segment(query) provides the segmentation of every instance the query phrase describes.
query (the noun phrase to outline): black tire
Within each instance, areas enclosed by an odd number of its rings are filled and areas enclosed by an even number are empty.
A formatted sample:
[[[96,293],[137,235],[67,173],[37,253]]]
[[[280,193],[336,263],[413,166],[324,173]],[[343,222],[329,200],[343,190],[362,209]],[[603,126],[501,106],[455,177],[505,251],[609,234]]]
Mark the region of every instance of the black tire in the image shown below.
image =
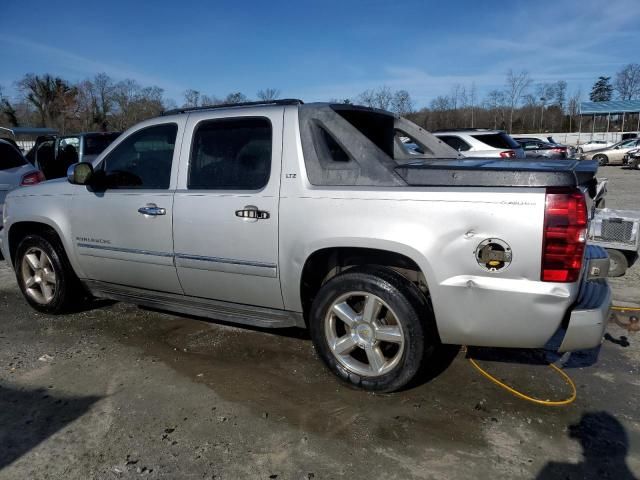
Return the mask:
[[[623,276],[628,268],[629,264],[628,260],[624,253],[618,250],[614,249],[606,249],[610,259],[610,267],[608,277],[618,277]]]
[[[33,234],[22,239],[17,248],[14,265],[18,284],[25,298],[31,307],[40,312],[50,314],[60,314],[69,311],[72,305],[81,303],[85,298],[85,294],[78,279],[71,266],[64,250],[58,238],[53,234],[45,234],[41,235]],[[52,298],[44,303],[36,301],[27,291],[28,287],[25,282],[24,270],[22,266],[25,255],[38,250],[44,252],[48,257],[55,276],[55,286]]]
[[[322,286],[312,304],[309,317],[310,334],[319,355],[325,364],[337,377],[353,386],[375,392],[392,392],[403,388],[421,373],[426,359],[434,354],[436,347],[440,344],[431,305],[419,289],[400,274],[388,268],[379,266],[363,266],[352,268],[330,280]],[[380,375],[362,375],[347,367],[336,358],[329,345],[325,329],[329,317],[328,312],[336,300],[351,292],[365,292],[376,296],[389,306],[401,327],[404,339],[402,354],[398,353],[398,361],[392,369]]]
[[[607,156],[603,154],[598,154],[593,156],[593,160],[599,161],[598,162],[601,167],[602,166],[608,165],[609,161]]]

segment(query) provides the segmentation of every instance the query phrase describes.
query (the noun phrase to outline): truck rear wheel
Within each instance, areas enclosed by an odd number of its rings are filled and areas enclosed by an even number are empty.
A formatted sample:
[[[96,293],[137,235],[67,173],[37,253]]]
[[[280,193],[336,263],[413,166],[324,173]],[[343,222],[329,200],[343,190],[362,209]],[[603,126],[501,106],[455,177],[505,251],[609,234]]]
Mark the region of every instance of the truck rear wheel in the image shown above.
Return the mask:
[[[624,253],[618,250],[612,249],[607,249],[610,261],[609,277],[619,277],[624,275],[629,265],[628,260]]]
[[[393,270],[377,266],[354,267],[330,280],[322,286],[312,305],[310,315],[310,331],[315,347],[323,361],[334,374],[351,385],[372,391],[389,392],[401,389],[412,381],[420,371],[426,357],[432,355],[438,342],[432,310],[429,303],[417,287]]]
[[[74,300],[83,300],[83,293],[78,280],[70,265],[63,248],[56,239],[38,235],[27,235],[18,246],[15,261],[15,268],[17,280],[21,290],[26,300],[34,309],[44,313],[58,314],[67,311]]]

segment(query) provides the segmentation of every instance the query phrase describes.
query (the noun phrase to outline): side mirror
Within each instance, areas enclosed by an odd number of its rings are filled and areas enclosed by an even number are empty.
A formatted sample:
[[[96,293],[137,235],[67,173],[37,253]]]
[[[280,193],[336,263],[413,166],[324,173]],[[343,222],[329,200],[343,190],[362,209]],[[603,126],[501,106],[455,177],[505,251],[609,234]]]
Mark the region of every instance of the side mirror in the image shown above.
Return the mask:
[[[90,182],[94,172],[92,164],[87,162],[81,162],[70,165],[67,171],[67,178],[70,183],[76,185],[88,185]]]

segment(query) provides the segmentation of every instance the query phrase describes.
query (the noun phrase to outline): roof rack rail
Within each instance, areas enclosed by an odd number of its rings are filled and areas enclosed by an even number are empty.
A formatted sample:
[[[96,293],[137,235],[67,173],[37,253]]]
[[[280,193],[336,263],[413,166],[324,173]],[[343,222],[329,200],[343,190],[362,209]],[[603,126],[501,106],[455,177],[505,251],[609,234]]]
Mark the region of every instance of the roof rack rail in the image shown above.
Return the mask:
[[[216,105],[193,107],[186,107],[173,109],[162,112],[162,116],[191,112],[224,108],[239,107],[257,106],[280,105],[299,105],[305,103],[299,99],[275,99],[277,100],[263,101],[255,101],[235,103],[216,104]]]

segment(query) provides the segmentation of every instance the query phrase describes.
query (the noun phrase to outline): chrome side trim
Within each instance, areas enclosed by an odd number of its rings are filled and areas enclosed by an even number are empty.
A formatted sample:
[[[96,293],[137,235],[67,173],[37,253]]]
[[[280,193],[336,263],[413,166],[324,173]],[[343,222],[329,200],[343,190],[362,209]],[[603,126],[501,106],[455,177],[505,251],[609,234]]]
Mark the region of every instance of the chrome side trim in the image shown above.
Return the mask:
[[[161,292],[91,280],[83,280],[83,283],[94,296],[112,299],[144,306],[155,309],[163,310],[208,318],[216,320],[265,328],[306,327],[302,314],[297,312],[246,305]]]
[[[202,256],[196,255],[177,253],[175,256],[175,261],[176,267],[189,268],[203,270],[259,276],[277,278],[277,265],[272,263],[215,257]]]
[[[77,247],[82,248],[94,249],[101,250],[111,251],[123,253],[131,253],[135,254],[156,256],[163,257],[173,257],[173,253],[152,251],[147,250],[118,247],[114,247],[102,245],[96,245],[88,243],[77,243]]]

